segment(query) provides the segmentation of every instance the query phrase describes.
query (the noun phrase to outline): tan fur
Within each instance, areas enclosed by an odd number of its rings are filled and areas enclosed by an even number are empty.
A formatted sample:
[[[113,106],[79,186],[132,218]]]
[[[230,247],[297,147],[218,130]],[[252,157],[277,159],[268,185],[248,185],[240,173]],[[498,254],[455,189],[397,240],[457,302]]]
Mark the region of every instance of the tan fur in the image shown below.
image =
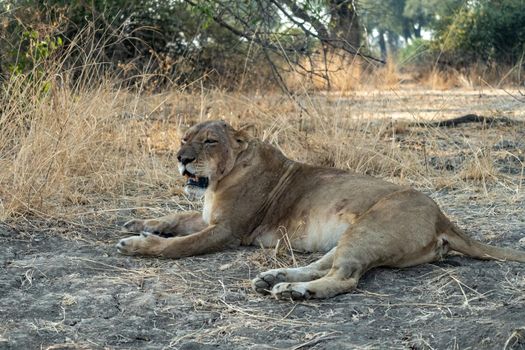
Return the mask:
[[[279,299],[324,298],[351,291],[365,271],[378,266],[405,267],[438,260],[451,249],[476,258],[511,260],[525,262],[525,253],[515,250],[493,247],[470,239],[447,219],[432,199],[419,192],[368,176],[330,168],[317,167],[292,161],[275,148],[234,129],[223,121],[200,123],[188,130],[178,155],[180,172],[190,171],[196,178],[207,177],[209,184],[204,194],[205,200],[203,215],[194,212],[172,214],[158,219],[130,221],[124,225],[129,230],[144,233],[121,240],[116,246],[121,253],[176,258],[214,252],[241,245],[257,245],[272,246],[285,237],[295,250],[329,252],[322,259],[306,267],[270,270],[261,274],[252,281],[253,288],[260,293],[271,293]],[[194,194],[202,194],[198,187],[188,186],[187,191]]]

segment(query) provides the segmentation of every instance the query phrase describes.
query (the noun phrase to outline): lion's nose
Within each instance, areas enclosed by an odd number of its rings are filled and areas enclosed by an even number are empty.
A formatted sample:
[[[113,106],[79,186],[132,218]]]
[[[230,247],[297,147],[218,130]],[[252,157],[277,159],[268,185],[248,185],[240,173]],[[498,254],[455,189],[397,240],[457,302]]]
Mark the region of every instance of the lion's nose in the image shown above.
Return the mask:
[[[178,155],[177,157],[178,161],[185,165],[194,161],[195,159],[195,158],[190,156]]]

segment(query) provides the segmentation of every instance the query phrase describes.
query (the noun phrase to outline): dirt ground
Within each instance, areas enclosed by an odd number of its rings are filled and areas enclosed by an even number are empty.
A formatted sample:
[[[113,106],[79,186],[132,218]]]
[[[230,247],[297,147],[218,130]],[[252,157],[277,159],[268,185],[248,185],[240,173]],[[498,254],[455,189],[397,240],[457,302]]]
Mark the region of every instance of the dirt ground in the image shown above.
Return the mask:
[[[15,223],[0,223],[0,349],[358,349],[525,349],[525,264],[494,261],[479,261],[459,256],[451,256],[440,262],[401,270],[378,268],[366,274],[355,292],[330,299],[299,302],[278,301],[252,292],[249,281],[260,271],[293,262],[290,257],[275,257],[274,251],[250,247],[222,253],[176,260],[129,257],[117,254],[114,244],[127,234],[120,231],[120,224],[143,213],[125,209],[92,217],[87,215],[76,220],[42,219],[21,220]],[[525,249],[525,192],[523,188],[523,168],[525,144],[525,127],[507,126],[491,139],[485,132],[483,142],[491,141],[497,172],[504,173],[507,180],[458,187],[450,186],[426,192],[437,201],[447,214],[473,237],[495,245]],[[429,157],[428,166],[453,175],[466,160],[461,149],[472,146],[459,141],[477,133],[479,125],[468,125],[444,131],[449,136],[457,132],[457,142],[442,147],[455,151]],[[186,208],[191,204],[172,201],[161,208],[162,213]],[[297,265],[308,264],[320,255],[295,253]]]
[[[249,285],[249,279],[255,276],[265,264],[264,255],[272,256],[273,251],[252,248],[173,261],[119,256],[113,246],[120,236],[116,227],[92,230],[49,221],[49,228],[18,232],[5,225],[0,228],[1,241],[0,310],[1,316],[0,349],[161,349],[227,349],[238,348],[301,349],[525,349],[525,266],[513,262],[481,261],[455,256],[438,263],[400,270],[382,268],[373,270],[363,278],[356,292],[324,301],[284,302],[254,294]],[[465,201],[456,206],[458,193],[439,193],[434,197],[474,236],[481,239],[496,234],[498,238],[489,241],[502,246],[516,246],[525,236],[525,216],[515,215],[515,209],[525,207],[525,196],[493,202]],[[316,256],[296,254],[299,263],[306,263]],[[504,230],[497,224],[504,221]]]

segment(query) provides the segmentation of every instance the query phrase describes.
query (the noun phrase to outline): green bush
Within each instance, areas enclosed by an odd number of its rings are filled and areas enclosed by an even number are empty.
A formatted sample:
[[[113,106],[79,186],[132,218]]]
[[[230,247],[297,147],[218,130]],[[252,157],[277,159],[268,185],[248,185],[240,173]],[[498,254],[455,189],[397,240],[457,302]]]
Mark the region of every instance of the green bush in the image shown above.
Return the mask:
[[[4,30],[0,32],[0,75],[7,79],[10,75],[33,72],[34,68],[61,52],[67,56],[59,59],[64,64],[60,67],[69,73],[73,81],[77,80],[88,65],[97,62],[97,66],[90,69],[93,78],[104,78],[108,73],[114,77],[120,77],[123,84],[142,86],[146,76],[148,88],[157,89],[172,83],[187,87],[204,78],[215,83],[236,81],[247,71],[254,70],[254,76],[261,76],[257,63],[257,50],[251,50],[248,60],[249,43],[217,23],[212,18],[211,9],[205,6],[209,2],[202,2],[202,6],[193,7],[181,1],[161,0],[115,0],[73,1],[55,0],[37,1],[19,0],[7,3],[0,2],[0,10],[4,15]]]
[[[439,51],[442,55],[442,60],[454,65],[467,65],[475,62],[516,64],[523,55],[525,48],[525,0],[486,0],[482,1],[467,3],[451,19],[448,24],[439,29],[433,51]]]
[[[407,46],[403,48],[399,51],[397,60],[401,66],[408,65],[412,65],[420,67],[428,65],[433,63],[434,56],[431,50],[431,41],[420,38],[411,41]]]

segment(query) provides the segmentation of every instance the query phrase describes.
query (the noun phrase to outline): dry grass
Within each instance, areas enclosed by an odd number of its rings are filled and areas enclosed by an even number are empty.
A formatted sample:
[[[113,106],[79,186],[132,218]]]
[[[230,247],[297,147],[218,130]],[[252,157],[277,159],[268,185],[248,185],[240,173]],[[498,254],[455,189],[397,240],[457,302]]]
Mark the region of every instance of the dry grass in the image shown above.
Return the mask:
[[[306,90],[319,91],[332,90],[345,92],[357,90],[361,88],[362,80],[362,62],[357,58],[353,58],[335,53],[328,53],[325,55],[318,55],[308,60],[306,59],[300,63],[300,68],[298,67],[285,77],[287,85],[294,90]]]
[[[163,128],[163,122],[149,120],[149,114],[164,106],[158,105],[142,108],[149,98],[138,93],[133,94],[106,84],[93,89],[74,92],[70,89],[58,86],[45,96],[31,99],[28,91],[20,90],[16,93],[6,94],[4,108],[0,123],[1,168],[0,175],[0,218],[30,214],[39,216],[54,215],[63,216],[71,207],[113,205],[125,197],[128,205],[134,206],[134,196],[152,196],[161,189],[165,196],[179,193],[178,178],[173,176],[173,162],[172,155],[173,145],[178,143],[178,135],[175,128]],[[21,104],[30,100],[22,109]],[[12,84],[22,84],[15,80]]]
[[[393,90],[410,88],[435,90],[444,91],[452,89],[497,89],[517,87],[522,86],[524,74],[521,61],[514,66],[502,65],[484,65],[480,63],[474,63],[468,67],[459,68],[443,67],[430,62],[424,66],[414,66],[409,64],[397,63],[392,59],[388,59],[386,64],[382,65],[363,58],[350,57],[340,52],[327,51],[302,60],[297,66],[291,67],[290,72],[284,75],[284,79],[288,87],[293,91],[334,91],[340,94],[350,94],[357,91],[384,90]]]
[[[501,134],[481,130],[482,144],[472,143],[463,132],[449,133],[440,129],[408,127],[408,122],[423,119],[441,119],[479,111],[485,115],[522,116],[525,106],[516,102],[518,93],[491,89],[448,93],[403,87],[397,68],[390,62],[383,68],[366,75],[362,72],[363,65],[356,61],[342,61],[334,55],[330,72],[333,92],[312,91],[324,88],[324,81],[313,79],[310,87],[295,75],[289,75],[289,81],[298,91],[292,98],[273,92],[227,92],[200,87],[188,93],[175,89],[161,93],[148,93],[139,88],[132,91],[118,87],[110,78],[95,84],[89,72],[89,64],[74,85],[70,81],[70,74],[62,69],[62,62],[47,66],[39,79],[25,75],[14,75],[4,86],[1,94],[2,112],[0,116],[0,219],[37,215],[41,217],[70,217],[90,209],[99,211],[152,206],[182,194],[174,157],[181,129],[193,123],[209,119],[225,119],[237,127],[247,128],[252,134],[273,144],[293,159],[326,166],[334,166],[383,177],[395,182],[412,184],[427,189],[462,186],[472,183],[480,183],[486,194],[491,184],[521,189],[524,174],[512,177],[499,173],[494,165],[499,155],[486,149],[502,138],[514,140],[522,136],[518,131],[500,130]],[[429,164],[432,157],[450,156],[459,152],[467,160],[455,168],[452,174]],[[505,157],[513,157],[521,163],[523,155],[508,149]],[[487,96],[487,106],[479,103],[481,95]],[[466,145],[462,150],[457,147],[458,139]],[[436,85],[447,86],[447,82],[437,81]],[[335,69],[346,64],[347,70]],[[52,86],[48,92],[43,87],[48,85]],[[409,121],[398,121],[399,116]]]
[[[285,80],[288,87],[295,91],[336,91],[344,94],[354,91],[374,89],[389,89],[398,87],[404,78],[402,77],[396,64],[392,60],[388,60],[386,64],[382,66],[367,61],[358,57],[350,57],[339,52],[327,52],[326,55],[320,54],[309,59],[305,59],[291,72],[285,76]]]

